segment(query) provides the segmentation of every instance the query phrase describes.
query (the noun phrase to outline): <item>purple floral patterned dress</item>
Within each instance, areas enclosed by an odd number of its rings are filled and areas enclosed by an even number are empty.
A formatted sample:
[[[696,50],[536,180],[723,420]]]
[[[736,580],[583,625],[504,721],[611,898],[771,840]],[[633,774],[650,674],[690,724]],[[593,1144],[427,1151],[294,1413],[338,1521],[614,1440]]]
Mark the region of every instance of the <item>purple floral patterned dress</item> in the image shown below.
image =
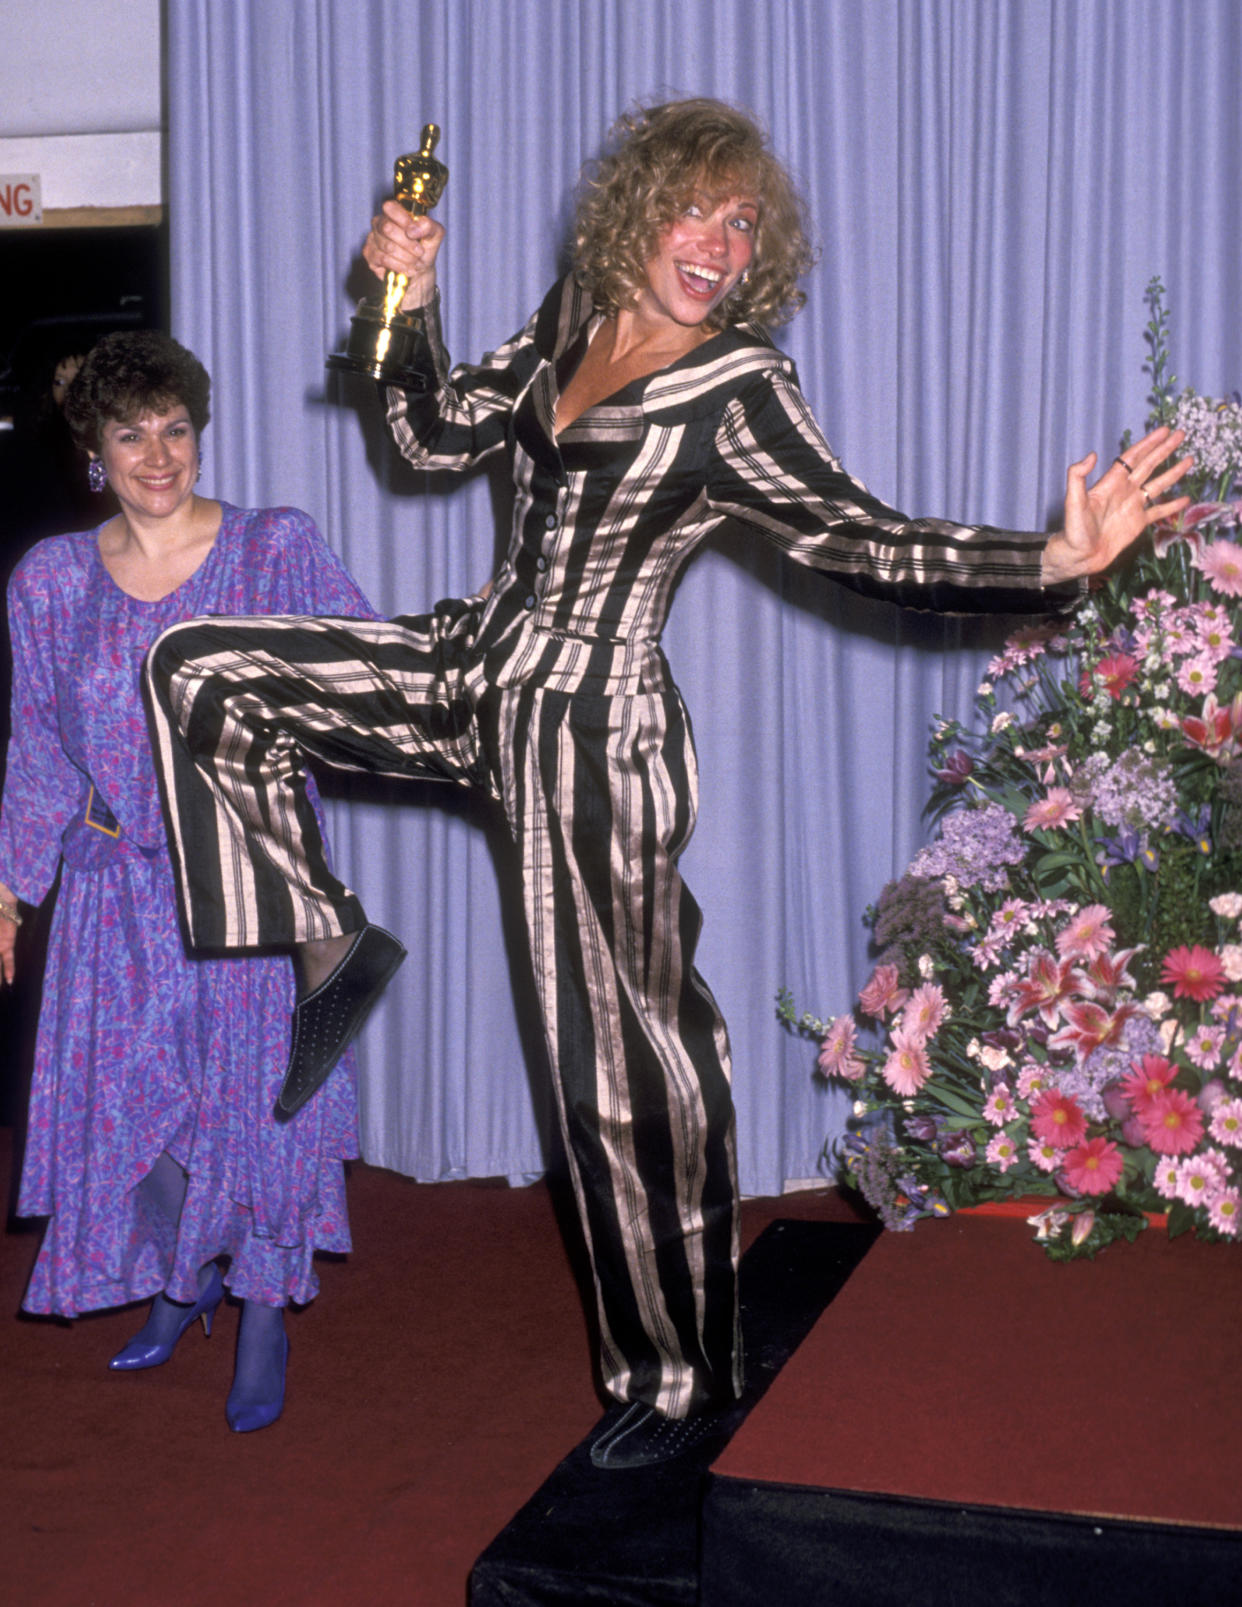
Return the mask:
[[[295,509],[242,510],[224,504],[220,535],[200,568],[172,594],[154,603],[135,599],[118,588],[102,562],[95,531],[43,540],[22,560],[10,584],[9,610],[14,664],[12,730],[0,823],[0,879],[30,903],[42,901],[64,862],[45,974],[19,1214],[51,1217],[23,1304],[30,1311],[66,1316],[146,1298],[162,1289],[181,1302],[196,1299],[198,1267],[218,1253],[232,1257],[225,1281],[237,1297],[273,1305],[310,1300],[318,1288],[312,1253],[350,1249],[342,1161],[358,1152],[353,1065],[331,1079],[295,1121],[279,1126],[270,1115],[287,1056],[293,971],[287,957],[191,958],[184,948],[138,674],[154,637],[177,621],[204,614],[376,615],[307,515]],[[148,1205],[139,1183],[165,1149],[187,1170],[190,1180],[178,1229]]]

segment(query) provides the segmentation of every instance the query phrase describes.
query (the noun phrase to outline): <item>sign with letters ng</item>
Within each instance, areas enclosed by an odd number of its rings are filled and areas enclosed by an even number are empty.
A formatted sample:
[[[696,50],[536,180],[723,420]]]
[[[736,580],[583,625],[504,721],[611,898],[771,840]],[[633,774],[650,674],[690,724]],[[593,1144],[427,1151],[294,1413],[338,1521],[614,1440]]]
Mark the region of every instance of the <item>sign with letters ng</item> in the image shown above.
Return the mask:
[[[21,227],[42,224],[41,177],[37,174],[0,175],[0,228]]]

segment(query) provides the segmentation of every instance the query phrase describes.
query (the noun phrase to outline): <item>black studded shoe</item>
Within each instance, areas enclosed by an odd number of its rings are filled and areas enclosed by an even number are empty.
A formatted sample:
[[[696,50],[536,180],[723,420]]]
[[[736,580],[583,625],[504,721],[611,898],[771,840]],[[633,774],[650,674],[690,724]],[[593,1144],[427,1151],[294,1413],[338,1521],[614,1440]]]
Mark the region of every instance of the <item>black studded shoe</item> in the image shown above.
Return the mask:
[[[369,924],[360,931],[348,951],[326,979],[294,1005],[290,1055],[282,1086],[273,1113],[277,1121],[286,1121],[296,1114],[321,1086],[361,1027],[408,951],[397,939],[380,927]]]
[[[704,1409],[680,1419],[673,1419],[646,1403],[633,1402],[615,1415],[610,1413],[590,1447],[589,1456],[593,1466],[605,1469],[635,1468],[672,1461],[700,1447],[712,1457],[721,1449],[739,1422],[742,1414],[738,1406]]]

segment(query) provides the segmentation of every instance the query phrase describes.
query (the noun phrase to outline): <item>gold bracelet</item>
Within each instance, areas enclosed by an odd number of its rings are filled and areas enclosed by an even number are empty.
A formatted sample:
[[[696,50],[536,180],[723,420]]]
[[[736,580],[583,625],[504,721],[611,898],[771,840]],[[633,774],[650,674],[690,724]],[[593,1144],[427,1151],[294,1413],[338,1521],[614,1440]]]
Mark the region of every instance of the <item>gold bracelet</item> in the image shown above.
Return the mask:
[[[22,923],[22,917],[16,903],[11,903],[0,898],[0,918],[4,918],[19,927]]]

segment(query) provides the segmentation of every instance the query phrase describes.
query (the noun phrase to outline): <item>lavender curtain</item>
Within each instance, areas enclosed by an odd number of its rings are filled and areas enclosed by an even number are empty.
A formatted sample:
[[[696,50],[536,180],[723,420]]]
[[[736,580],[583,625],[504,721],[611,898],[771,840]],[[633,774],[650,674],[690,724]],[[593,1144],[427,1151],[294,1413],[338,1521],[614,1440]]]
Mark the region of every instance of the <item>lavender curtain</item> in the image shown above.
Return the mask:
[[[357,250],[398,155],[435,119],[452,177],[438,211],[450,233],[441,260],[447,338],[455,356],[474,357],[518,328],[556,272],[576,171],[626,104],[664,94],[711,93],[752,108],[804,183],[823,250],[805,311],[783,335],[815,411],[853,472],[908,511],[1037,528],[1056,518],[1068,460],[1096,446],[1105,458],[1145,412],[1143,287],[1154,273],[1168,285],[1179,374],[1218,394],[1242,380],[1238,200],[1242,192],[1242,8],[1231,0],[335,0],[168,0],[173,328],[209,364],[215,383],[210,489],[238,503],[296,503],[312,513],[380,608],[408,613],[475,586],[490,572],[504,523],[504,489],[485,478],[450,488],[393,462],[371,395],[327,383],[322,359],[341,344],[354,299],[366,289]],[[821,1014],[847,1008],[867,970],[862,911],[923,840],[924,742],[932,714],[967,714],[988,629],[867,605],[735,536],[698,558],[682,586],[666,640],[695,721],[704,785],[699,829],[683,864],[706,914],[700,960],[732,1027],[743,1187],[762,1193],[815,1174],[821,1146],[847,1112],[811,1080],[813,1053],[778,1030],[772,1006],[781,983]],[[495,819],[453,794],[354,786],[333,805],[336,852],[372,916],[405,936],[412,956],[367,1033],[362,1053],[366,1157],[419,1178],[536,1174],[544,1167],[542,1069],[504,844]]]

